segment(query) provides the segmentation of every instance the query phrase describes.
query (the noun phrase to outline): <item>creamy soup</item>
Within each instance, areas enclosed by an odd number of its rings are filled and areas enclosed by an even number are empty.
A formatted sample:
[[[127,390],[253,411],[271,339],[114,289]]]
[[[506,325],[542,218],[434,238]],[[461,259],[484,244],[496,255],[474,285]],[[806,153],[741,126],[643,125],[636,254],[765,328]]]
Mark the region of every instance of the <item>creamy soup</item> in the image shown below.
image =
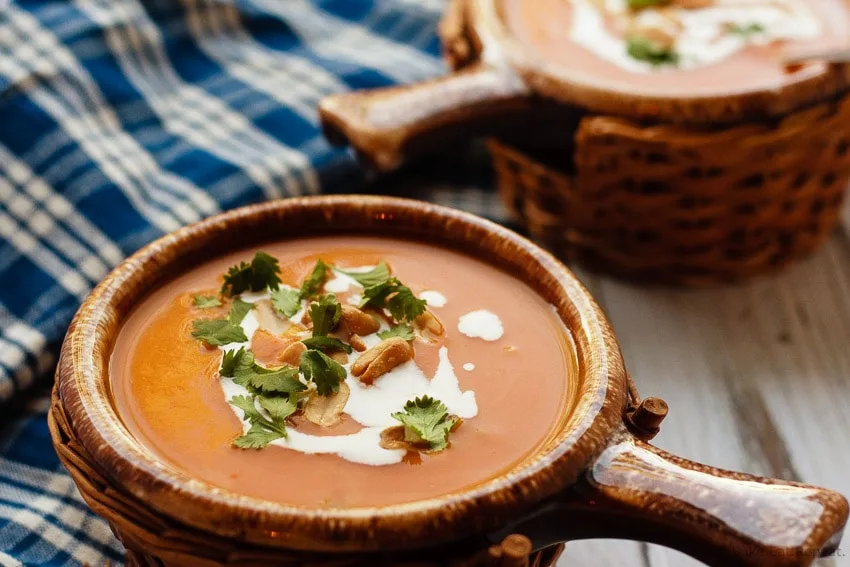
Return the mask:
[[[487,264],[452,251],[412,242],[364,237],[334,237],[276,243],[222,257],[193,270],[152,292],[130,316],[119,335],[109,368],[115,404],[128,429],[166,463],[214,485],[238,493],[293,505],[339,507],[387,505],[437,496],[482,483],[515,466],[534,453],[566,417],[576,397],[574,355],[569,336],[553,308],[521,281]]]
[[[683,94],[692,95],[761,90],[796,80],[795,74],[780,62],[785,50],[808,52],[846,45],[850,28],[850,8],[845,0],[536,0],[502,0],[508,26],[517,37],[547,59],[591,78],[615,83],[626,82],[638,91],[672,96]]]

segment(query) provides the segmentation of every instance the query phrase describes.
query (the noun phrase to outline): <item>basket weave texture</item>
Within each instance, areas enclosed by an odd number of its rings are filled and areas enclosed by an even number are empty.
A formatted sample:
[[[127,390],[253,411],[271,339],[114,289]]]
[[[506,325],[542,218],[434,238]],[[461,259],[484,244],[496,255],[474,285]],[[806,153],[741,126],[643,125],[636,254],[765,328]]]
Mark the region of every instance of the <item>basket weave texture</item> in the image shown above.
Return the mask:
[[[552,567],[564,549],[562,544],[529,554],[530,543],[524,536],[514,535],[506,537],[502,544],[480,549],[467,549],[447,558],[428,560],[428,551],[392,554],[316,554],[259,546],[206,533],[176,522],[151,508],[143,501],[112,484],[75,437],[73,429],[68,422],[56,387],[54,388],[48,419],[48,424],[58,456],[71,475],[85,501],[93,511],[107,520],[115,534],[126,548],[126,562],[129,567],[438,567]]]
[[[707,285],[737,280],[772,270],[814,250],[830,235],[836,225],[850,176],[850,93],[841,98],[791,114],[773,124],[755,123],[709,130],[667,125],[646,126],[625,119],[592,115],[581,117],[572,144],[522,147],[496,140],[489,142],[500,189],[507,207],[527,225],[531,234],[561,257],[633,279],[692,285]]]

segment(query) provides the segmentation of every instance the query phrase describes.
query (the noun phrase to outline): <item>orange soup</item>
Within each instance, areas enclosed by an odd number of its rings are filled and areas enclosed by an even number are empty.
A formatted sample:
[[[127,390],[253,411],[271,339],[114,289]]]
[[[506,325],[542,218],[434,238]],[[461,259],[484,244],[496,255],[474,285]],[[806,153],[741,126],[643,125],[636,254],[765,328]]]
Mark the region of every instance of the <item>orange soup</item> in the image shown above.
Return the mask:
[[[850,20],[850,3],[844,0],[616,0],[501,0],[506,23],[512,34],[549,62],[560,65],[590,82],[628,90],[633,93],[667,97],[712,95],[769,90],[800,79],[781,62],[784,51],[815,52],[838,48],[846,44]]]
[[[389,505],[439,496],[489,480],[531,456],[565,418],[576,397],[574,353],[568,333],[552,307],[524,283],[494,267],[454,251],[414,242],[370,237],[332,237],[274,243],[222,257],[190,271],[155,290],[133,312],[119,334],[109,369],[116,408],[130,432],[167,464],[211,484],[236,493],[292,505],[316,507],[356,507]]]

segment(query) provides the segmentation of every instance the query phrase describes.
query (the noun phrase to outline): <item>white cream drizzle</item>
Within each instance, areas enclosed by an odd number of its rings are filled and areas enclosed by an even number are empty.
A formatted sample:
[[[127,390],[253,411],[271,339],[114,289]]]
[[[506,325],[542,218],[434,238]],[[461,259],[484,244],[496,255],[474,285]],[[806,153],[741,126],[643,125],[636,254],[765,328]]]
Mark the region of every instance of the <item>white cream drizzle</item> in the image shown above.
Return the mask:
[[[458,321],[457,328],[463,334],[471,338],[480,338],[486,341],[495,341],[501,338],[504,333],[503,325],[499,317],[493,312],[486,310],[476,310],[461,316]]]
[[[806,5],[798,0],[715,0],[714,4],[703,8],[687,9],[676,7],[665,7],[663,17],[659,9],[650,7],[640,11],[635,18],[635,23],[666,28],[677,23],[682,27],[675,30],[676,40],[673,49],[680,59],[675,68],[687,69],[705,66],[720,62],[748,45],[763,45],[780,40],[800,40],[816,38],[822,33],[822,24]],[[606,23],[606,15],[590,0],[570,0],[575,7],[571,35],[574,41],[603,59],[631,72],[640,73],[667,70],[669,66],[654,66],[648,62],[635,59],[628,54],[625,34],[614,33]],[[626,0],[605,0],[604,9],[608,17],[623,18],[627,11]],[[751,34],[738,34],[727,31],[730,23],[745,28],[754,24],[761,26],[764,30]]]
[[[288,437],[275,440],[271,444],[308,454],[333,454],[352,462],[376,466],[395,464],[403,459],[405,451],[384,449],[380,445],[380,434],[383,429],[399,424],[390,414],[402,410],[405,403],[412,398],[428,395],[442,401],[451,413],[465,419],[477,416],[478,408],[473,390],[462,391],[445,346],[439,350],[439,364],[433,377],[429,380],[413,360],[401,365],[377,379],[372,386],[365,386],[349,372],[346,381],[351,393],[343,411],[365,428],[354,434],[333,436],[317,436],[301,433],[291,427],[287,429]],[[236,350],[242,347],[249,348],[254,334],[260,327],[253,310],[242,319],[241,326],[249,340],[244,343],[231,343],[218,348],[224,351]],[[335,276],[325,284],[325,291],[340,293],[360,284],[345,274],[334,270]],[[246,388],[235,383],[232,378],[220,377],[219,381],[226,400],[249,393]],[[253,303],[270,297],[269,292],[245,293],[240,296],[246,302]],[[242,422],[244,434],[250,428],[242,410],[231,405],[231,409]],[[382,341],[376,334],[361,337],[368,349]],[[290,319],[299,321],[308,302],[303,302],[302,310]],[[354,355],[345,366],[347,373],[355,359]],[[349,269],[349,271],[369,271],[372,267]],[[258,410],[266,416],[265,410],[257,406]],[[382,323],[382,330],[388,327]]]
[[[438,307],[436,308],[444,307],[447,303],[447,298],[443,294],[438,291],[434,290],[427,290],[420,293],[419,296],[420,299],[424,299],[429,307]]]
[[[474,370],[475,368],[475,364],[471,363],[468,362],[468,363],[463,364],[463,369],[466,371],[470,372]]]

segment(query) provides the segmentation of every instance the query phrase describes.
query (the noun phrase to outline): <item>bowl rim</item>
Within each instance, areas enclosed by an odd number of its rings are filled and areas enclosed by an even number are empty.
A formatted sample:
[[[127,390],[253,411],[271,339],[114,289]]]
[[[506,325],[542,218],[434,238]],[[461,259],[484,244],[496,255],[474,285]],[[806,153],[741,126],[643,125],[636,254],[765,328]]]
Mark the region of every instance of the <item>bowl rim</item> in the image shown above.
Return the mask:
[[[481,45],[483,59],[498,68],[508,65],[520,76],[529,88],[541,95],[563,103],[576,105],[594,112],[641,119],[660,120],[683,124],[732,123],[761,118],[782,117],[807,106],[830,99],[850,88],[850,64],[817,62],[796,72],[794,79],[778,84],[766,84],[760,88],[729,88],[724,92],[678,96],[674,98],[660,94],[637,91],[627,80],[602,81],[597,77],[548,60],[512,33],[504,19],[503,0],[453,0],[466,3],[470,29],[476,34]]]
[[[58,390],[71,429],[108,479],[166,516],[202,531],[263,545],[311,551],[371,551],[428,546],[495,529],[529,511],[533,505],[571,486],[603,448],[621,420],[626,406],[628,386],[621,354],[608,321],[585,288],[561,262],[520,235],[485,219],[447,207],[389,196],[336,195],[292,198],[231,210],[185,227],[152,242],[118,265],[94,290],[75,315],[62,346],[57,372]],[[206,250],[212,257],[271,240],[243,234],[253,225],[308,219],[327,223],[316,234],[378,233],[393,237],[422,233],[429,228],[443,228],[446,232],[427,236],[434,245],[447,244],[448,235],[462,247],[481,250],[490,264],[501,258],[509,263],[528,262],[528,268],[557,297],[556,310],[573,337],[578,360],[581,393],[563,431],[520,466],[480,484],[442,496],[392,506],[331,509],[290,506],[241,495],[211,485],[157,461],[143,443],[135,439],[118,416],[110,397],[108,361],[123,318],[147,292],[153,279],[161,283],[187,268],[178,265],[193,253]],[[227,249],[210,252],[211,245],[226,239]],[[524,273],[523,278],[528,284],[532,276]]]

